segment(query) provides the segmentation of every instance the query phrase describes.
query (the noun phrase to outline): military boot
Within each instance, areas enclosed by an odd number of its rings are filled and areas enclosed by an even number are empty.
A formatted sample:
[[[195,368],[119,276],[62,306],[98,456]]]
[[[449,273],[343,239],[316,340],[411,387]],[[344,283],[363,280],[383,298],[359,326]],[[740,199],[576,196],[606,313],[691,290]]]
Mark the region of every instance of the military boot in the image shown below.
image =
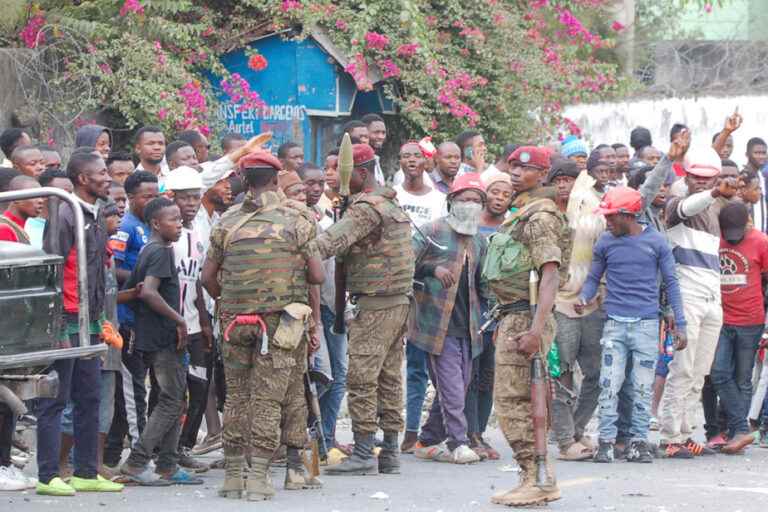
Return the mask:
[[[225,458],[225,479],[221,488],[218,490],[218,496],[231,499],[238,499],[242,498],[245,488],[244,476],[245,460],[245,456],[231,456]]]
[[[553,478],[547,478],[546,490],[536,486],[536,464],[532,461],[524,463],[520,463],[521,468],[520,483],[516,488],[509,491],[503,491],[496,494],[490,499],[492,503],[508,506],[519,507],[537,505],[543,505],[549,502],[557,500],[561,497],[560,492]]]
[[[374,434],[362,434],[354,433],[354,449],[352,455],[343,462],[335,466],[328,467],[325,472],[328,475],[377,475],[378,471],[377,462],[373,454],[374,442]]]
[[[291,490],[314,489],[322,488],[323,482],[316,477],[312,477],[306,473],[301,455],[298,448],[287,447],[287,463],[284,490]]]
[[[275,494],[275,490],[272,484],[269,472],[269,467],[270,461],[268,458],[252,457],[252,463],[246,483],[246,497],[248,501],[262,501],[271,499]]]
[[[384,440],[378,458],[378,472],[382,474],[400,474],[400,464],[398,452],[398,432],[384,432]]]

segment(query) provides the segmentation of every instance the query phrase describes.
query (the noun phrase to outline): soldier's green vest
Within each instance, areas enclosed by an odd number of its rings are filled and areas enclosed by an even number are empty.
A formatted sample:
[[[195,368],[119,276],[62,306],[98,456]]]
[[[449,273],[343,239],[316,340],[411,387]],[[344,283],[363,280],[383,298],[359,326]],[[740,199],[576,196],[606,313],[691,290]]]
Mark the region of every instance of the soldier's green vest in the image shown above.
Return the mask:
[[[367,194],[356,200],[354,204],[365,203],[371,205],[381,216],[382,222],[369,236],[352,246],[343,259],[346,269],[348,291],[352,295],[386,296],[407,294],[411,292],[414,272],[414,255],[411,243],[411,229],[409,219],[391,196]]]
[[[497,233],[490,236],[486,260],[483,267],[483,277],[500,303],[506,304],[529,299],[529,274],[534,265],[528,248],[522,241],[522,232],[530,218],[536,213],[543,212],[559,217],[564,230],[558,240],[563,260],[560,267],[561,281],[563,270],[567,274],[567,262],[569,241],[566,222],[562,214],[551,200],[542,198],[533,200],[515,213],[500,226]]]
[[[222,315],[275,312],[294,302],[306,303],[308,299],[308,286],[306,280],[306,263],[296,244],[296,236],[292,231],[299,216],[294,210],[284,206],[253,213],[242,212],[232,217],[224,246],[224,256],[220,271],[221,295],[219,306]]]

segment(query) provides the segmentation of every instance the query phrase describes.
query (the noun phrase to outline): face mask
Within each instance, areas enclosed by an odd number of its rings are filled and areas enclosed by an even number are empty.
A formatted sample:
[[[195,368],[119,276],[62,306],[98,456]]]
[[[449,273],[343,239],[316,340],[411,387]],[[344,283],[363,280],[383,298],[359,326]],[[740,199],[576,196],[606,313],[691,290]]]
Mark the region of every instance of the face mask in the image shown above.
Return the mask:
[[[473,235],[477,234],[480,221],[481,213],[483,208],[482,204],[471,202],[457,201],[451,203],[449,215],[446,219],[448,223],[457,233],[465,235]]]

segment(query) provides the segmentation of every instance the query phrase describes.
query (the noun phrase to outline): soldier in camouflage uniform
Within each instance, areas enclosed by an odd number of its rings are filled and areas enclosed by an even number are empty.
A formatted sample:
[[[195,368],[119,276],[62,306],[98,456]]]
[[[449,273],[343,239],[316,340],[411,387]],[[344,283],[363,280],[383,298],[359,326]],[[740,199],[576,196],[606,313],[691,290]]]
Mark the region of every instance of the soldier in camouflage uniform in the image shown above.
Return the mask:
[[[256,152],[241,160],[240,169],[249,189],[243,203],[230,209],[222,218],[211,234],[211,244],[202,273],[203,284],[211,295],[217,299],[224,341],[222,345],[228,395],[225,407],[223,440],[226,468],[225,482],[219,493],[222,497],[255,500],[269,499],[275,492],[268,475],[270,458],[281,443],[287,445],[289,465],[286,477],[286,489],[316,487],[320,482],[304,478],[299,450],[305,446],[307,413],[304,395],[303,377],[307,362],[306,326],[310,322],[311,310],[307,305],[309,285],[323,283],[321,260],[306,253],[307,243],[316,236],[315,223],[310,214],[285,205],[285,198],[277,189],[277,173],[281,166],[280,161],[266,152]],[[250,442],[252,457],[252,467],[244,484],[245,451]]]
[[[516,196],[512,204],[512,215],[491,238],[488,261],[483,273],[500,304],[502,315],[495,333],[496,361],[494,404],[499,423],[522,471],[520,486],[510,491],[503,491],[493,496],[492,502],[509,506],[523,506],[541,504],[559,499],[560,493],[550,467],[547,468],[548,482],[540,488],[535,485],[535,457],[531,402],[530,356],[537,352],[546,355],[554,339],[555,323],[552,312],[556,293],[559,286],[558,267],[568,268],[563,259],[568,250],[562,245],[568,243],[567,223],[553,201],[554,193],[541,185],[550,167],[549,153],[543,148],[521,146],[510,157],[511,177]],[[529,273],[535,269],[540,277],[538,307],[532,316],[529,301]],[[496,267],[491,267],[491,260],[501,261]],[[495,258],[492,251],[499,251]]]
[[[394,189],[377,186],[374,176],[375,159],[373,150],[366,143],[353,146],[354,169],[350,183],[350,204],[342,218],[310,244],[310,254],[318,254],[324,259],[335,256],[344,260],[347,288],[359,311],[349,327],[348,402],[355,442],[353,454],[343,463],[326,469],[326,475],[356,475],[399,472],[397,433],[403,429],[402,406],[402,386],[403,338],[406,328],[414,270],[414,261],[409,220],[396,201]],[[378,427],[384,431],[384,443],[377,462],[373,455],[374,437]],[[377,400],[380,405],[380,416],[377,422]]]

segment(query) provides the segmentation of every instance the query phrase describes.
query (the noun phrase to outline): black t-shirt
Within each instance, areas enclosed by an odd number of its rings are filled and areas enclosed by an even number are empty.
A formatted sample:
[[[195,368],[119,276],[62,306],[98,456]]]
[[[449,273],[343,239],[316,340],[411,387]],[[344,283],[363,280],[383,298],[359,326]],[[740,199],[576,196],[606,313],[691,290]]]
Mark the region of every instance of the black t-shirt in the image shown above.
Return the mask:
[[[470,338],[469,325],[469,319],[470,315],[469,306],[469,287],[468,264],[467,259],[465,258],[458,284],[455,301],[448,326],[447,335],[459,338]]]
[[[160,280],[158,291],[160,295],[167,304],[176,311],[180,311],[180,287],[174,259],[173,248],[151,240],[141,249],[135,266],[125,287],[132,288],[138,283],[143,282],[148,275]],[[135,334],[135,349],[146,352],[153,352],[176,347],[176,323],[172,320],[155,312],[143,300],[135,300],[130,304],[135,316],[134,330]]]

